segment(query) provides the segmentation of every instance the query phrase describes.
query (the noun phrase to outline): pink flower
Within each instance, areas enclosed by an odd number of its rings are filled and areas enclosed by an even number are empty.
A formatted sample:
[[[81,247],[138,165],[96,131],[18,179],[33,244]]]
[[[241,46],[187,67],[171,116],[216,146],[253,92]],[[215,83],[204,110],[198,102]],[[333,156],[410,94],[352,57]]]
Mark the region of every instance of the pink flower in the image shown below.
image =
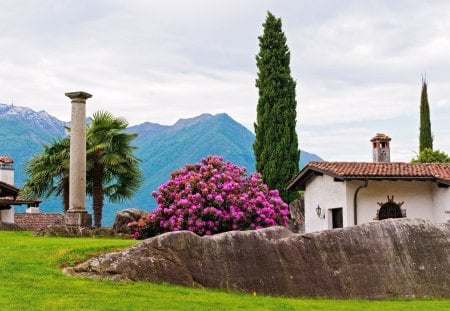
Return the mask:
[[[247,176],[245,168],[237,166],[229,162],[224,162],[220,156],[208,156],[207,158],[203,158],[199,164],[188,164],[179,170],[172,172],[170,179],[159,187],[157,191],[153,191],[152,196],[157,200],[158,208],[130,226],[137,225],[138,239],[169,231],[188,230],[200,235],[213,234],[230,230],[242,230],[255,229],[275,225],[287,225],[288,206],[282,201],[277,190],[270,190],[262,181],[261,175],[257,173]]]

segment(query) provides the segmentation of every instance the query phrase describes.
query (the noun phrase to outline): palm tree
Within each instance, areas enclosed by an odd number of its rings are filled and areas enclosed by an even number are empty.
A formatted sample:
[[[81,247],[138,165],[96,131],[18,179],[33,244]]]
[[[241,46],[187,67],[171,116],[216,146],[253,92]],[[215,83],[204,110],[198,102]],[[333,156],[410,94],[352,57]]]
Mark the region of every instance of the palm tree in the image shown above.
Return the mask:
[[[62,194],[62,196],[64,211],[67,211],[69,207],[69,164],[70,142],[67,136],[66,138],[52,141],[51,143],[43,145],[44,149],[41,153],[25,163],[25,171],[30,177],[25,183],[23,190],[21,191],[21,195],[25,197],[32,197],[36,196],[48,198],[52,194],[54,193],[58,196]]]
[[[142,182],[142,177],[139,167],[140,160],[134,156],[133,152],[136,148],[130,143],[138,135],[124,132],[128,125],[127,121],[122,118],[116,118],[109,112],[102,111],[94,113],[92,121],[87,130],[87,159],[86,163],[87,185],[87,193],[93,197],[94,225],[100,228],[105,195],[112,202],[119,202],[131,197],[134,193],[138,191]],[[27,196],[43,196],[47,198],[53,193],[63,196],[64,212],[69,209],[69,171],[70,139],[67,137],[60,140],[56,140],[49,144],[44,146],[44,151],[26,163],[25,171],[29,174],[30,178],[26,181],[22,195]]]
[[[137,134],[125,133],[124,130],[128,127],[128,123],[125,119],[114,117],[111,113],[102,111],[94,113],[91,124],[87,127],[87,171],[88,193],[92,195],[93,200],[94,224],[97,228],[101,226],[102,213],[104,202],[104,197],[107,196],[111,202],[119,202],[130,197],[139,190],[142,182],[142,176],[139,167],[140,160],[133,155],[133,151],[137,149],[131,143],[137,136]]]

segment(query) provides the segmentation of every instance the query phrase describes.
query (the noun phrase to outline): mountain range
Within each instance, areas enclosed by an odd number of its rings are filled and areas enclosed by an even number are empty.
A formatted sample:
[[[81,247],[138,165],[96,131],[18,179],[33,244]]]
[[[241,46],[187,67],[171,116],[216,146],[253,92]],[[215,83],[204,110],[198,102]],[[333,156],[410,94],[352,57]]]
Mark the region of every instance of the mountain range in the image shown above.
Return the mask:
[[[106,201],[104,210],[103,225],[111,225],[114,219],[116,211],[128,207],[134,207],[150,211],[156,207],[156,203],[151,196],[151,192],[168,179],[171,172],[189,163],[198,163],[202,157],[209,155],[221,155],[224,159],[245,167],[249,173],[254,171],[255,165],[255,160],[252,147],[255,137],[253,133],[226,114],[222,113],[217,115],[205,114],[190,119],[181,119],[171,126],[148,122],[128,127],[127,132],[139,134],[134,143],[137,148],[136,154],[141,160],[141,170],[144,176],[144,183],[141,189],[134,197],[127,201],[119,204],[112,204]],[[0,104],[0,155],[7,155],[15,161],[15,184],[21,188],[27,177],[24,172],[24,163],[34,155],[42,151],[42,144],[50,142],[66,135],[64,128],[68,123],[57,119],[44,111],[35,112],[30,108]],[[62,208],[60,198],[52,197],[41,203],[41,212],[61,212]],[[310,161],[321,161],[321,157],[301,150],[300,168]]]

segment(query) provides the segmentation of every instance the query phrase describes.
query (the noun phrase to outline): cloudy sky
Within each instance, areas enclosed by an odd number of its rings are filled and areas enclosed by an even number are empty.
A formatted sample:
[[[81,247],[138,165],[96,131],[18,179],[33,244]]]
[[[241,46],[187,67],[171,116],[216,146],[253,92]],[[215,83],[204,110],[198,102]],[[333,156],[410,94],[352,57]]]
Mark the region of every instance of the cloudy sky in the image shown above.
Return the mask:
[[[258,39],[268,10],[281,19],[291,53],[291,70],[297,86],[299,144],[302,149],[318,154],[327,160],[371,161],[370,138],[378,132],[384,132],[392,137],[392,161],[408,161],[418,149],[419,107],[422,75],[426,73],[431,110],[432,128],[435,138],[435,148],[450,152],[450,1],[315,1],[211,0],[197,1],[79,0],[75,1],[53,0],[0,0],[0,102],[44,110],[63,120],[70,120],[70,103],[64,92],[82,90],[93,94],[87,105],[88,114],[103,108],[126,118],[132,125],[146,121],[168,124],[204,113],[226,113],[253,131],[257,100],[255,55],[258,51]]]

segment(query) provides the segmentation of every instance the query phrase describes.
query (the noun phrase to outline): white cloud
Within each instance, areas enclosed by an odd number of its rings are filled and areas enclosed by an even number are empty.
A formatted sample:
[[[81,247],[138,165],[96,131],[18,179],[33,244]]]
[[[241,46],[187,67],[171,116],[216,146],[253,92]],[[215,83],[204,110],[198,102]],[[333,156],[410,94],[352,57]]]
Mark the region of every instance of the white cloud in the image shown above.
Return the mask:
[[[63,120],[71,118],[69,100],[63,96],[67,91],[86,90],[95,96],[88,101],[88,114],[101,108],[123,116],[133,124],[147,121],[170,124],[179,119],[206,113],[226,112],[252,130],[256,115],[257,91],[254,85],[256,73],[255,56],[258,50],[258,40],[267,9],[282,18],[291,53],[292,74],[297,81],[299,123],[301,146],[328,159],[371,160],[366,151],[367,141],[379,130],[400,138],[393,158],[408,160],[415,150],[418,133],[417,125],[421,73],[427,73],[435,145],[450,152],[447,121],[450,111],[450,36],[450,3],[436,1],[351,1],[347,2],[323,1],[147,1],[2,1],[0,49],[0,102],[7,103],[14,99],[15,104],[45,110]],[[339,137],[339,147],[334,146]]]

